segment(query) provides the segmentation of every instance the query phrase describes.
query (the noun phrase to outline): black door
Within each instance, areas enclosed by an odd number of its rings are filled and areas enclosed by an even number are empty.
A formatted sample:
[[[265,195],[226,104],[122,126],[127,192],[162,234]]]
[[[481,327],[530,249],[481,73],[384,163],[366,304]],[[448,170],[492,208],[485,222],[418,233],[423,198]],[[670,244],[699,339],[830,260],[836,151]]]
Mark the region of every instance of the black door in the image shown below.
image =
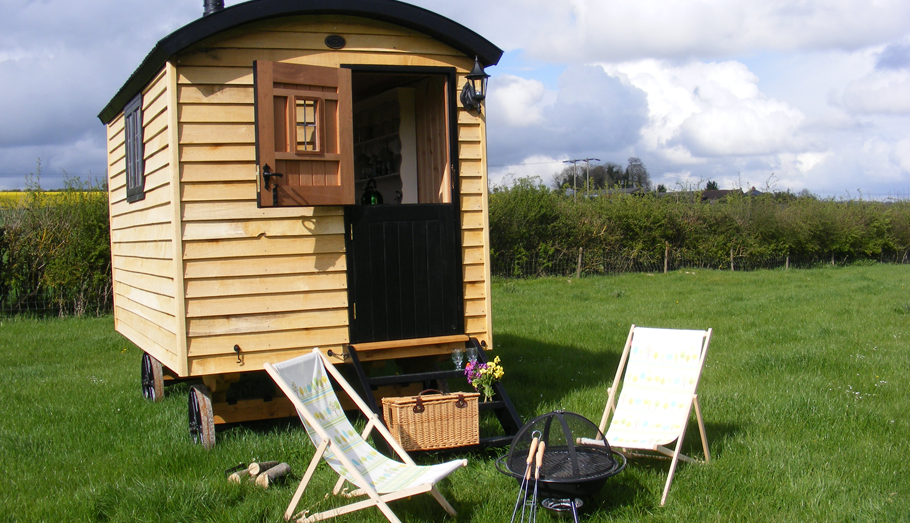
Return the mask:
[[[408,205],[359,205],[346,207],[348,277],[350,305],[350,343],[359,343],[462,334],[464,330],[462,270],[455,204],[412,204]]]

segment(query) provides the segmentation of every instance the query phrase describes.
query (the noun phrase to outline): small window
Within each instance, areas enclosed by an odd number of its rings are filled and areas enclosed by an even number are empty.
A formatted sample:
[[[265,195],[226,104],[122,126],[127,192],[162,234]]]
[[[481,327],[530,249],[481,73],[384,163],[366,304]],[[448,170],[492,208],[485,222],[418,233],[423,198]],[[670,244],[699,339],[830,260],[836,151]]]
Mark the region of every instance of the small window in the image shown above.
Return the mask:
[[[317,137],[318,136],[316,119],[317,117],[317,100],[301,99],[297,98],[296,101],[297,152],[319,152]]]
[[[144,144],[142,110],[142,97],[141,93],[128,102],[124,109],[126,171],[127,181],[127,202],[134,202],[144,199]]]

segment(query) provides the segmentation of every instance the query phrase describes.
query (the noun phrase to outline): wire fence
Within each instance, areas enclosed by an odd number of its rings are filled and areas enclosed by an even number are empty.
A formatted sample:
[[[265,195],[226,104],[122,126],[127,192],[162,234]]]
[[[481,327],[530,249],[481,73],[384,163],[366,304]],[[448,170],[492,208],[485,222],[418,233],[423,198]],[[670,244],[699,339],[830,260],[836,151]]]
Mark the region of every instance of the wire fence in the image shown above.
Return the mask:
[[[39,288],[28,291],[9,289],[0,289],[0,317],[21,316],[46,317],[91,316],[98,316],[110,313],[113,309],[113,294],[111,281],[109,280],[99,284],[93,289],[86,288],[81,292],[74,293],[70,290],[60,291]]]
[[[564,251],[545,256],[534,253],[522,256],[492,255],[492,276],[504,278],[535,278],[552,276],[569,277],[580,277],[629,273],[657,273],[688,269],[747,271],[766,269],[800,269],[826,267],[843,267],[853,265],[897,264],[910,264],[910,251],[882,254],[877,258],[852,258],[836,254],[796,257],[784,255],[762,256],[731,255],[723,258],[668,251],[662,256],[625,256],[605,251],[586,251],[579,249]],[[0,316],[7,317],[17,315],[44,317],[58,317],[109,314],[113,308],[113,295],[111,281],[101,282],[97,289],[87,289],[81,293],[59,292],[39,288],[26,293],[8,289],[0,289]]]
[[[851,265],[900,264],[910,264],[910,251],[885,253],[875,258],[855,258],[834,253],[809,256],[770,255],[766,256],[744,255],[731,251],[728,256],[711,256],[667,250],[662,256],[644,255],[628,256],[606,251],[588,251],[577,249],[545,255],[535,253],[516,256],[493,255],[491,262],[491,271],[493,276],[505,278],[534,278],[551,276],[576,277],[630,273],[653,273],[674,271],[684,269],[700,269],[742,271],[751,271],[763,269],[801,269],[831,266],[842,267]]]

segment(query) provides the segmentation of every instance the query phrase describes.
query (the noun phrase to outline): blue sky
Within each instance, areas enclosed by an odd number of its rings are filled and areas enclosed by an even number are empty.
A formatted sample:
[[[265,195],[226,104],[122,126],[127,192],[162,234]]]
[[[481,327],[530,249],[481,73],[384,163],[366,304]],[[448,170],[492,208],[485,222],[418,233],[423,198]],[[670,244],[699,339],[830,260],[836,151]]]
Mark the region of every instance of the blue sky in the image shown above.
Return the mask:
[[[471,10],[451,0],[415,0],[411,1],[469,27],[506,50],[500,65],[487,70],[492,76],[487,104],[490,183],[501,184],[520,176],[539,176],[546,184],[567,159],[591,157],[622,164],[632,156],[641,158],[656,182],[670,187],[702,185],[712,179],[723,188],[764,186],[836,197],[910,197],[910,3],[905,0],[784,0],[760,3],[753,0],[683,0],[671,3],[660,0],[493,0]],[[0,190],[22,187],[40,157],[44,186],[59,185],[63,172],[80,177],[105,175],[104,130],[96,115],[158,40],[201,15],[203,0],[6,0],[0,7]]]

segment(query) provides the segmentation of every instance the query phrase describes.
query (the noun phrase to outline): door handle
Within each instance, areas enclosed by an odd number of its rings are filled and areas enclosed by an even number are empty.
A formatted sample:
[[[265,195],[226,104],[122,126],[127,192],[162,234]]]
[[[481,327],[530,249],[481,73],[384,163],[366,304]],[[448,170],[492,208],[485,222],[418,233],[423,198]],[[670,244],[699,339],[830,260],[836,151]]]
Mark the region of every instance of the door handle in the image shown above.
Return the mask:
[[[278,206],[278,186],[277,181],[273,186],[271,183],[271,178],[275,177],[279,178],[283,177],[283,173],[272,172],[270,166],[268,164],[264,165],[262,175],[264,179],[264,188],[267,190],[271,189],[273,202],[273,206]]]
[[[271,180],[272,177],[276,177],[280,178],[283,177],[283,173],[272,172],[270,167],[267,163],[263,168],[262,175],[264,179],[264,187],[266,190],[270,190]]]

